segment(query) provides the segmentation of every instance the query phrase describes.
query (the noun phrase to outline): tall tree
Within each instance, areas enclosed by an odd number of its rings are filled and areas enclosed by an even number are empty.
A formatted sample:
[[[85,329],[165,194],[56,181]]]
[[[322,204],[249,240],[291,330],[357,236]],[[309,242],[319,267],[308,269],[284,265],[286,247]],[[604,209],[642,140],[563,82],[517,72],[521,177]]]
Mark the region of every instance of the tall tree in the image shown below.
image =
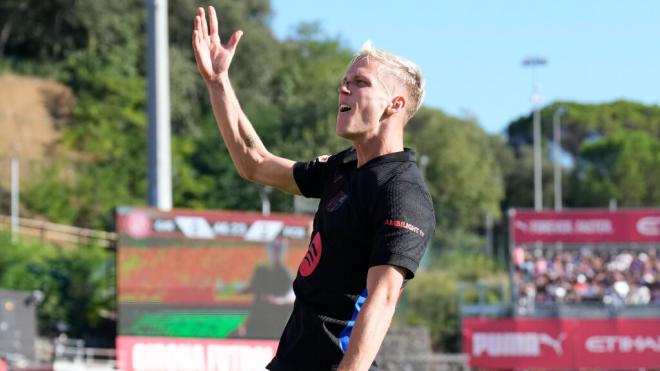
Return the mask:
[[[417,149],[418,156],[428,156],[428,165],[425,170],[425,174],[435,206],[439,225],[445,230],[473,230],[482,224],[485,214],[489,213],[496,218],[500,215],[499,205],[504,193],[503,175],[500,165],[497,161],[493,140],[472,120],[449,117],[440,111],[433,109],[421,109],[410,121],[407,129],[407,141]]]
[[[567,109],[561,120],[562,134],[562,148],[573,157],[579,156],[580,148],[583,142],[594,138],[606,136],[622,129],[631,130],[639,130],[660,138],[660,106],[654,105],[646,105],[636,102],[620,100],[609,103],[597,104],[584,104],[573,102],[555,102],[546,106],[541,109],[542,134],[545,140],[552,140],[553,133],[552,128],[553,115],[561,105]],[[509,143],[516,148],[520,145],[532,144],[532,114],[519,118],[510,123],[507,129]]]
[[[621,130],[609,136],[583,144],[580,154],[581,160],[577,165],[573,178],[574,186],[571,194],[572,202],[577,206],[606,207],[611,199],[617,200],[619,206],[628,207],[643,207],[660,206],[660,143],[660,139],[638,130],[627,131]]]
[[[279,153],[294,158],[308,160],[323,154],[330,154],[349,146],[348,142],[338,137],[335,132],[338,96],[337,87],[353,54],[337,40],[325,37],[318,24],[300,24],[295,34],[282,44],[282,64],[272,82],[273,102],[279,113],[279,124],[272,139],[276,142],[275,148]]]
[[[642,140],[641,136],[645,135],[651,138],[660,138],[660,106],[620,100],[609,103],[597,104],[583,104],[572,102],[556,102],[542,108],[542,145],[544,158],[543,175],[543,190],[552,190],[552,161],[559,160],[562,165],[562,172],[568,175],[564,177],[565,207],[590,206],[607,206],[610,198],[621,199],[618,189],[621,180],[615,180],[615,171],[601,171],[606,162],[622,156],[621,148],[612,145],[612,140],[621,141],[624,132],[636,133],[628,140]],[[505,205],[516,207],[532,205],[532,157],[531,153],[532,135],[532,115],[514,120],[507,128],[508,143],[514,152],[517,164],[514,171],[507,175],[507,188]],[[561,143],[552,143],[553,115],[561,105],[567,109],[561,120]],[[544,205],[551,205],[553,192],[544,192]],[[554,159],[552,149],[559,145],[562,154],[558,159]],[[630,169],[640,166],[631,156],[623,156],[629,159]],[[641,182],[637,187],[649,182],[631,175],[630,179],[635,179]],[[639,202],[628,199],[624,204],[636,204]],[[633,187],[633,180],[628,180],[628,187]]]

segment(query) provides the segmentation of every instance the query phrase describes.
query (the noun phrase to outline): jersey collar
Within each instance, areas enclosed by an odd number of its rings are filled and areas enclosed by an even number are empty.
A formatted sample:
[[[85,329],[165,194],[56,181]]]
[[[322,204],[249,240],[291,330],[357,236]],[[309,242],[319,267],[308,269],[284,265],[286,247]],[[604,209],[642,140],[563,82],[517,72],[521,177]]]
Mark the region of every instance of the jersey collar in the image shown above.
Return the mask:
[[[409,148],[404,148],[403,151],[391,153],[376,157],[370,160],[361,167],[362,168],[366,166],[372,166],[376,164],[391,162],[407,162],[411,161],[416,163],[416,156],[415,151]],[[352,162],[357,161],[357,153],[355,149],[351,147],[348,152],[343,159],[343,163],[346,164]]]

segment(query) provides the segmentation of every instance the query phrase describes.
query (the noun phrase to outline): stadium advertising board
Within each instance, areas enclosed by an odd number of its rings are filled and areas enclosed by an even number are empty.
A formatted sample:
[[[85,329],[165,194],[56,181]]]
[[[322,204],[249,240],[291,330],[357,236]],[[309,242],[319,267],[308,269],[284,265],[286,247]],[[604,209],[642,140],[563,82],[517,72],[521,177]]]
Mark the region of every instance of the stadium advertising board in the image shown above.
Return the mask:
[[[118,338],[117,345],[118,369],[123,370],[146,371],[181,370],[210,371],[263,371],[264,367],[274,356],[277,346],[277,341],[251,340],[183,339],[148,337],[136,337],[127,336]]]
[[[522,368],[565,369],[587,368],[624,369],[654,368],[660,365],[660,319],[508,319],[464,318],[463,323],[463,351],[469,355],[470,367],[493,369],[518,369]]]
[[[266,216],[253,212],[176,210],[165,212],[149,208],[119,207],[117,211],[117,292],[119,319],[117,347],[119,361],[125,363],[125,371],[159,369],[145,360],[165,348],[172,357],[189,352],[199,358],[200,348],[209,367],[196,369],[242,370],[251,368],[216,368],[218,354],[232,354],[235,363],[240,365],[273,356],[265,350],[274,348],[292,308],[293,298],[291,283],[307,250],[312,217],[277,213]]]
[[[511,220],[512,238],[515,243],[555,242],[572,243],[611,243],[634,242],[653,242],[660,241],[660,210],[640,210],[575,210],[558,212],[544,211],[513,210],[510,212]]]

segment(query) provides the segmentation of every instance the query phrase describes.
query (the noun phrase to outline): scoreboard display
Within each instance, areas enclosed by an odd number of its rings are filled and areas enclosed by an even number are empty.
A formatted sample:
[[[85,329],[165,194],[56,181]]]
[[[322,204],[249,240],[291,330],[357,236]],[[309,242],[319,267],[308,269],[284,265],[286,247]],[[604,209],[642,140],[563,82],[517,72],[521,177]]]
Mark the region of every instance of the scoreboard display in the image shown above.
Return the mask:
[[[118,207],[117,212],[117,230],[119,237],[117,249],[117,292],[119,316],[118,351],[135,356],[135,349],[122,349],[122,344],[134,344],[143,351],[151,338],[161,342],[187,344],[199,338],[198,344],[213,344],[214,339],[230,341],[226,344],[252,344],[257,341],[278,339],[291,311],[294,297],[290,286],[307,249],[312,220],[309,215],[271,214],[267,216],[254,212],[177,210],[166,212],[150,208]],[[124,363],[125,369],[139,369]]]

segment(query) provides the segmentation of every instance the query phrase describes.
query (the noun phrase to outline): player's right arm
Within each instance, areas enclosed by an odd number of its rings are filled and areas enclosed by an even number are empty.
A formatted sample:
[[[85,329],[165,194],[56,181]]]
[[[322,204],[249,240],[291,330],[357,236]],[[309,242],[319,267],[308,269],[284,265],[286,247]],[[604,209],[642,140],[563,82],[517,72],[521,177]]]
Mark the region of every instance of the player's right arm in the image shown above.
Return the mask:
[[[237,46],[242,36],[242,31],[235,32],[226,44],[222,45],[219,37],[217,16],[214,8],[209,5],[209,23],[207,27],[206,16],[203,8],[199,7],[195,19],[192,40],[195,56],[200,73],[206,82],[210,97],[212,107],[219,130],[236,168],[241,177],[258,183],[272,186],[289,193],[301,194],[293,176],[294,161],[273,155],[264,146],[247,117],[242,110],[229,80],[228,71]]]

